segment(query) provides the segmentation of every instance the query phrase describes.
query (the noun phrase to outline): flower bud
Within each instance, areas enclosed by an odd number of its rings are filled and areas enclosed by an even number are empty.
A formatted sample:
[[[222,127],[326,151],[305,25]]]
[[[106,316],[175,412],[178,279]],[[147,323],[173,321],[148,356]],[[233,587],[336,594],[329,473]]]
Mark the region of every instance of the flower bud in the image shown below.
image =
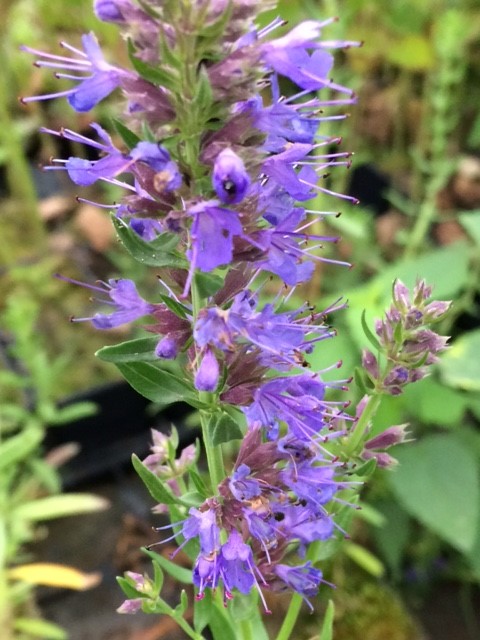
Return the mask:
[[[379,376],[379,369],[377,359],[373,353],[365,349],[362,353],[362,365],[372,380],[377,380]]]
[[[398,465],[398,460],[393,457],[389,454],[385,452],[378,452],[364,451],[362,454],[362,458],[365,460],[369,460],[373,458],[376,460],[378,467],[383,468],[392,468]]]
[[[124,18],[121,10],[122,0],[95,0],[94,5],[94,10],[95,14],[99,20],[107,22],[124,22]]]
[[[195,386],[197,390],[211,392],[215,391],[217,387],[219,378],[219,364],[212,350],[211,349],[207,349],[195,376]]]
[[[167,359],[173,359],[177,356],[178,350],[178,346],[175,340],[169,336],[165,336],[164,338],[160,340],[155,349],[155,355],[160,358]]]
[[[365,448],[370,450],[375,449],[385,449],[395,445],[410,441],[407,430],[410,424],[406,423],[404,424],[391,426],[381,433],[365,443]]]
[[[135,614],[141,610],[142,606],[143,598],[137,598],[133,599],[128,599],[123,602],[117,609],[117,613],[124,614]]]

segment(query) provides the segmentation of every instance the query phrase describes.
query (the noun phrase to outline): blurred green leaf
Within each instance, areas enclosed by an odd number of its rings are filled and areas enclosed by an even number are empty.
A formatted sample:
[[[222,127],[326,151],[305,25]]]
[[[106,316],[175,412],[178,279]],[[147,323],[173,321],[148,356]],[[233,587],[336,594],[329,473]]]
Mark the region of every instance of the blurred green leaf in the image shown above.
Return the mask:
[[[388,476],[389,483],[398,499],[409,513],[457,549],[465,553],[469,553],[475,543],[477,523],[480,516],[480,483],[477,457],[452,434],[428,436],[421,441],[395,451],[395,455],[400,463],[397,469]]]
[[[410,517],[407,513],[397,502],[392,500],[388,501],[385,500],[380,502],[375,502],[374,505],[384,516],[384,521],[383,525],[372,530],[372,534],[380,553],[394,576],[399,573],[401,565],[406,547],[410,539],[411,527]]]
[[[333,600],[329,600],[325,614],[322,623],[319,638],[319,640],[333,640],[333,626],[335,610],[334,604]]]
[[[384,567],[381,561],[366,548],[350,541],[346,541],[343,548],[348,557],[352,560],[366,572],[375,577],[381,577],[384,572]]]
[[[460,223],[475,243],[480,246],[480,210],[476,210],[474,211],[470,211],[459,214],[458,219]],[[480,116],[479,121],[480,123]]]
[[[44,430],[36,424],[29,424],[23,431],[16,435],[10,437],[0,444],[0,470],[14,465],[28,457],[40,444],[44,436]]]
[[[23,503],[15,508],[13,517],[30,521],[40,521],[75,515],[84,514],[106,509],[109,505],[108,500],[102,497],[91,494],[71,493],[70,494],[58,495],[46,497]]]
[[[459,424],[469,404],[468,396],[440,383],[432,375],[405,387],[402,402],[409,414],[416,417],[425,424],[455,426]]]
[[[25,618],[16,618],[13,622],[14,629],[22,634],[26,634],[37,638],[43,638],[46,640],[68,640],[68,635],[66,631],[54,623],[37,618]]]
[[[385,51],[385,57],[389,62],[409,71],[428,71],[434,67],[435,59],[432,43],[427,36],[419,34],[409,34],[400,39],[393,40]]]
[[[474,330],[464,334],[456,340],[442,357],[438,365],[442,380],[448,385],[452,387],[469,391],[480,391],[480,330]]]
[[[48,420],[48,424],[52,426],[61,425],[95,415],[98,411],[98,407],[94,402],[84,401],[60,408],[54,409]]]

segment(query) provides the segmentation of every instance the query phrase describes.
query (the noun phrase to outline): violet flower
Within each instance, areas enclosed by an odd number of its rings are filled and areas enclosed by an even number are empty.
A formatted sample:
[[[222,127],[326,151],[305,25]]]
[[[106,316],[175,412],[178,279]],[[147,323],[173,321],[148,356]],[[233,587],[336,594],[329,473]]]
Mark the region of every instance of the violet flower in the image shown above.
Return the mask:
[[[63,91],[39,96],[22,98],[23,103],[39,100],[44,100],[66,96],[72,108],[79,112],[87,112],[121,85],[123,78],[134,78],[135,74],[109,64],[104,58],[94,33],[90,33],[82,36],[83,51],[61,41],[61,46],[74,54],[74,57],[61,56],[42,52],[23,45],[22,50],[42,58],[35,63],[36,66],[75,72],[80,74],[91,73],[87,76],[56,72],[55,77],[69,79],[79,83],[76,87]]]

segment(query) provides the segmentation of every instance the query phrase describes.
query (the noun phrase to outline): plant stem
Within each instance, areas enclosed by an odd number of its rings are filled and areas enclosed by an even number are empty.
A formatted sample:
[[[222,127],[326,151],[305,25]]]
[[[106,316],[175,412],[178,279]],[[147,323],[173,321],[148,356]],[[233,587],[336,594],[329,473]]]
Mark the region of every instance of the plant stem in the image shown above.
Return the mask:
[[[365,435],[367,429],[371,420],[374,416],[381,402],[382,394],[376,390],[373,395],[370,396],[366,405],[359,419],[356,424],[347,444],[345,454],[346,456],[350,457],[355,454]]]
[[[207,458],[209,473],[213,492],[215,493],[218,486],[225,476],[225,470],[221,445],[213,445],[211,437],[210,421],[212,416],[204,412],[200,412],[203,440],[205,450]],[[203,396],[202,392],[199,396]]]
[[[188,636],[194,640],[205,640],[203,635],[196,632],[188,623],[183,616],[176,613],[174,609],[170,609],[170,613],[169,614],[176,622],[185,632]]]

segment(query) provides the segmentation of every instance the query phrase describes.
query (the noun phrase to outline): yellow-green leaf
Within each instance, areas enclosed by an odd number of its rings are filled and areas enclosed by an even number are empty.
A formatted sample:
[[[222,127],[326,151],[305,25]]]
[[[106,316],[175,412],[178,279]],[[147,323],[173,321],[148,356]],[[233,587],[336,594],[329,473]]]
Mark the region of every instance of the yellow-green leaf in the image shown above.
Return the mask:
[[[69,566],[52,563],[32,563],[18,566],[9,569],[8,574],[9,578],[15,580],[19,580],[30,584],[64,588],[82,591],[97,586],[101,580],[101,574],[97,572],[93,573],[85,573]]]

